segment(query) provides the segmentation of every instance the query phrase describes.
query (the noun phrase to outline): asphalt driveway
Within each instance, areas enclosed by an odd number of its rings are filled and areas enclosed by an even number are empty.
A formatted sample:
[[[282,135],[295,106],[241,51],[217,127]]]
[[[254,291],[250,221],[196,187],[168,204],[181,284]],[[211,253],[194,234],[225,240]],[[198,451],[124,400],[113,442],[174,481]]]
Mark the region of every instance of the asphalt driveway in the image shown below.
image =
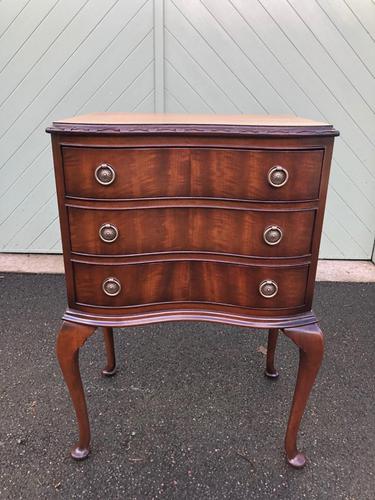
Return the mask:
[[[81,369],[86,389],[93,436],[91,457],[79,464],[69,458],[68,451],[77,436],[73,413],[54,353],[55,339],[65,305],[64,278],[60,275],[2,274],[0,278],[1,321],[0,326],[0,499],[240,499],[375,499],[375,284],[321,283],[317,285],[315,308],[326,336],[325,358],[303,422],[299,443],[310,461],[303,471],[292,470],[285,462],[282,447],[298,361],[297,348],[286,338],[280,338],[277,356],[280,378],[275,383],[263,377],[265,334],[235,327],[202,323],[176,323],[117,330],[116,345],[120,372],[110,380],[99,376],[104,359],[101,335],[98,331],[82,348]]]

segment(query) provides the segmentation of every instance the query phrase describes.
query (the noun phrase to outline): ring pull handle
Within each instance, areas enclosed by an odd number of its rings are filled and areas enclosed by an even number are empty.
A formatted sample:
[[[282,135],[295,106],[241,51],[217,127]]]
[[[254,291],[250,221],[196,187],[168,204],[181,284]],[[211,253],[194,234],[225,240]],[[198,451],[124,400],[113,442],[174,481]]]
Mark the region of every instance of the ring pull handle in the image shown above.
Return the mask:
[[[264,242],[268,244],[268,245],[273,246],[279,244],[283,237],[283,233],[282,229],[278,226],[277,225],[273,225],[265,228],[263,235]]]
[[[289,176],[289,174],[286,168],[282,167],[283,166],[276,165],[269,170],[268,175],[268,181],[270,185],[276,188],[279,188],[283,186],[287,183]]]
[[[102,224],[99,230],[99,236],[102,241],[106,243],[112,243],[118,239],[119,233],[118,229],[114,224],[107,223],[103,224]]]
[[[260,283],[259,287],[259,291],[261,295],[265,298],[272,298],[276,296],[278,292],[278,286],[276,282],[272,280],[265,280]]]
[[[115,171],[112,166],[107,163],[101,163],[95,170],[95,171],[94,175],[96,180],[99,184],[107,186],[113,183],[115,179],[116,175]]]
[[[102,289],[106,295],[113,297],[118,295],[121,291],[121,285],[120,281],[116,278],[112,277],[109,277],[104,280],[102,284]]]

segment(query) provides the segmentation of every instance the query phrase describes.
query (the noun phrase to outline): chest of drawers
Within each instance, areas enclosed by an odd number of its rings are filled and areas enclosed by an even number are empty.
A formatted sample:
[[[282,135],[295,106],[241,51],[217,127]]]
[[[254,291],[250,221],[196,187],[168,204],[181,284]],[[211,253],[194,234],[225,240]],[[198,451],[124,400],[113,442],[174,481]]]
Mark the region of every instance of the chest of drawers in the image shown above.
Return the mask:
[[[292,339],[300,349],[300,368],[285,440],[287,459],[292,466],[303,467],[306,458],[296,448],[297,433],[308,396],[320,365],[323,352],[323,336],[311,307],[334,136],[339,134],[329,125],[295,117],[154,115],[108,114],[103,113],[83,116],[55,122],[47,131],[52,134],[53,151],[66,276],[68,305],[57,343],[58,358],[76,410],[80,433],[79,442],[72,452],[73,458],[84,459],[89,453],[90,430],[78,363],[78,350],[98,326],[103,327],[107,356],[106,376],[115,373],[115,358],[112,328],[166,321],[191,320],[220,322],[269,330],[266,375],[275,379],[274,354],[279,330]]]

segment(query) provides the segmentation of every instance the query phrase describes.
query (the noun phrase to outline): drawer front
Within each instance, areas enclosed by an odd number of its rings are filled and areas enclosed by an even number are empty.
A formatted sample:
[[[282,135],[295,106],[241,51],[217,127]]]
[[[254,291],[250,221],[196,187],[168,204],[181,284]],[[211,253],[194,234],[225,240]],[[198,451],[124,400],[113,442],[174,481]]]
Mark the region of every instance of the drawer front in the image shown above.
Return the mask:
[[[321,150],[298,151],[233,150],[200,149],[191,151],[191,163],[193,183],[193,196],[247,199],[266,201],[292,201],[318,199],[319,191],[323,154]]]
[[[69,207],[71,246],[73,252],[96,255],[127,255],[132,254],[191,251],[196,252],[208,252],[267,257],[288,257],[305,255],[311,253],[312,234],[315,216],[315,210],[295,211],[259,211],[198,207],[167,207],[159,208],[106,210]]]
[[[308,200],[318,198],[323,155],[322,150],[300,150],[296,151],[276,150],[246,150],[207,148],[147,148],[143,149],[123,148],[104,148],[62,147],[66,195],[75,197],[101,199],[117,199],[175,197],[190,197],[287,201]]]
[[[259,308],[274,309],[304,306],[308,270],[308,266],[290,267],[266,268],[211,261],[176,261],[113,265],[98,265],[73,262],[75,285],[76,303],[101,307],[128,307],[141,305],[180,302],[223,304],[251,308]]]
[[[169,149],[165,148],[139,149],[63,147],[63,159],[66,195],[85,198],[112,199],[152,198],[162,197],[189,196],[190,177],[189,173],[190,159],[189,149]],[[94,175],[100,176],[100,165],[108,165],[113,169],[114,178],[111,183],[104,185]],[[102,172],[106,172],[104,166]]]

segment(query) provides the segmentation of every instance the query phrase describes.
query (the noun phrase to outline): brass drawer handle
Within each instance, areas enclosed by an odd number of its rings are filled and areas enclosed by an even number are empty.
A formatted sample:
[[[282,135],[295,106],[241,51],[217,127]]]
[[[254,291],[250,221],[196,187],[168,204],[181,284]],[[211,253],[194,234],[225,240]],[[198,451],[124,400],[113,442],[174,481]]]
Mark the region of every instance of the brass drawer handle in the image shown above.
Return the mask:
[[[261,295],[265,298],[272,298],[276,296],[278,292],[278,286],[276,282],[272,280],[265,280],[260,283],[259,287],[259,291]]]
[[[102,163],[96,168],[95,173],[95,177],[96,181],[102,185],[109,185],[113,183],[115,179],[116,175],[114,170],[112,166],[106,163]]]
[[[287,183],[289,176],[288,170],[283,167],[278,165],[276,165],[269,170],[268,175],[268,181],[271,186],[278,188],[283,186]]]
[[[264,230],[263,237],[264,241],[269,245],[271,246],[279,244],[283,237],[283,233],[282,229],[278,226],[274,225],[270,226],[269,226]]]
[[[106,243],[111,243],[117,240],[118,236],[119,236],[119,232],[116,226],[112,224],[108,223],[104,223],[106,224],[102,224],[99,230],[99,236],[102,241]]]
[[[121,285],[120,281],[116,278],[112,277],[109,277],[104,280],[102,284],[102,288],[105,294],[109,296],[117,296],[121,291]]]

